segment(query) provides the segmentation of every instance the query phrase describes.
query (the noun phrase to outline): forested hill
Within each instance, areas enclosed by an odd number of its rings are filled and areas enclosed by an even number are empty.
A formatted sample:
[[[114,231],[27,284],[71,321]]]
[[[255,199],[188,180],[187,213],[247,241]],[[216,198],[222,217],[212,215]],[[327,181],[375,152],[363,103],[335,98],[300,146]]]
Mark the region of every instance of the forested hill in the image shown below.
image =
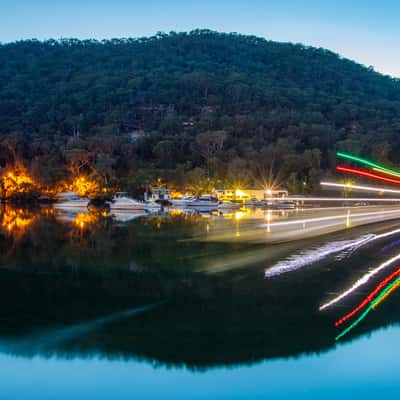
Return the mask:
[[[188,33],[159,34],[153,37],[136,39],[117,39],[105,41],[67,39],[41,42],[33,40],[0,45],[0,163],[2,167],[20,157],[35,176],[45,181],[54,180],[83,168],[80,172],[95,173],[107,180],[117,178],[129,186],[157,176],[178,186],[184,181],[199,185],[206,177],[227,184],[254,184],[274,177],[294,190],[315,190],[320,176],[333,167],[333,151],[337,148],[372,156],[380,161],[400,162],[400,81],[390,78],[326,50],[286,43],[278,43],[255,37],[199,30]]]

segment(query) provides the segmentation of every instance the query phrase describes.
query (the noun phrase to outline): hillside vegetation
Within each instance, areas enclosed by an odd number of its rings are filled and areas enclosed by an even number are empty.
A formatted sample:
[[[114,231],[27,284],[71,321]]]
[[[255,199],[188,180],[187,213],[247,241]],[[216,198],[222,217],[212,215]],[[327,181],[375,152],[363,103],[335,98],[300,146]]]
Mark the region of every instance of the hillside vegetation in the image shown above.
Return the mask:
[[[328,51],[296,44],[278,43],[255,37],[199,30],[188,33],[159,34],[153,37],[134,39],[116,39],[104,41],[67,39],[42,41],[31,40],[0,45],[0,166],[3,172],[16,163],[23,163],[34,178],[48,184],[80,174],[96,176],[107,185],[117,183],[120,188],[141,192],[144,186],[159,179],[177,187],[184,186],[206,191],[209,185],[245,185],[274,182],[282,184],[297,192],[317,191],[320,177],[334,168],[334,152],[337,148],[368,156],[390,163],[400,162],[400,82]]]

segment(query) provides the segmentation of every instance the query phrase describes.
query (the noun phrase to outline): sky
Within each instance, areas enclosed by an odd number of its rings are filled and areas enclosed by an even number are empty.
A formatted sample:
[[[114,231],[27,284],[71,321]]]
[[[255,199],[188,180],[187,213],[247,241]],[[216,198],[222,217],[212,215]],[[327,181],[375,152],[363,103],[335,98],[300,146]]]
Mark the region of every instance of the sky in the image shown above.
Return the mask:
[[[34,38],[41,39],[69,37],[80,38],[103,38],[151,36],[159,31],[188,31],[199,28],[206,28],[223,32],[235,32],[254,35],[281,42],[292,42],[326,48],[368,66],[373,66],[377,71],[400,78],[400,0],[186,0],[0,0],[0,42],[4,43],[17,40]]]

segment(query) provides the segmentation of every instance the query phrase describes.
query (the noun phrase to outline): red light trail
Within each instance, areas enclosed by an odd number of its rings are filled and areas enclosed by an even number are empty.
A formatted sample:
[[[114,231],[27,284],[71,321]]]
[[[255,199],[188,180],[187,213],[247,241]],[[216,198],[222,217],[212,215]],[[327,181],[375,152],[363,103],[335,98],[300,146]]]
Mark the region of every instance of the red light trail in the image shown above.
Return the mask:
[[[370,178],[382,181],[391,183],[398,184],[400,185],[400,180],[398,179],[394,179],[386,177],[381,176],[367,171],[362,169],[346,167],[346,166],[339,165],[336,168],[337,171],[344,172],[352,173],[353,174]]]
[[[369,303],[373,300],[374,297],[378,294],[381,289],[385,286],[397,276],[400,275],[400,268],[398,268],[398,269],[378,284],[378,285],[360,304],[347,314],[334,323],[336,327],[338,327],[356,314],[362,309]]]

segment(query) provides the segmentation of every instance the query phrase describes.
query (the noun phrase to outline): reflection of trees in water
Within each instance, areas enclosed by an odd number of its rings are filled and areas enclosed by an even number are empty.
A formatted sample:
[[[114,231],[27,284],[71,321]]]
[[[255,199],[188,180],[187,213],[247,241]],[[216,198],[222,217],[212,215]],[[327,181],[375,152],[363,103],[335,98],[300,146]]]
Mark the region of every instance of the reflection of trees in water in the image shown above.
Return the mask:
[[[39,276],[30,274],[24,278],[24,283],[15,275],[2,276],[0,296],[4,321],[4,303],[10,309],[13,299],[22,312],[11,316],[9,312],[7,325],[1,327],[1,336],[15,337],[17,333],[29,336],[29,332],[38,332],[32,345],[42,343],[40,331],[47,339],[63,329],[68,333],[73,327],[75,332],[97,320],[134,307],[166,300],[158,307],[139,314],[116,319],[111,318],[104,324],[81,335],[68,335],[47,347],[30,348],[28,343],[25,349],[31,350],[31,355],[40,354],[46,356],[55,354],[68,357],[95,356],[111,358],[137,358],[177,367],[184,366],[195,369],[204,369],[214,366],[226,365],[249,364],[276,357],[293,357],[308,353],[317,353],[328,350],[334,346],[335,331],[333,324],[336,314],[321,314],[316,311],[321,297],[330,286],[327,282],[317,285],[322,275],[309,276],[309,282],[296,279],[282,280],[267,288],[264,281],[242,276],[206,276],[198,274],[189,275],[184,279],[146,273],[138,274],[116,272],[100,277],[93,274],[80,274],[79,279],[65,273],[59,276]],[[399,306],[392,301],[384,312],[367,321],[358,334],[364,334],[382,326],[398,321]],[[8,303],[3,302],[8,290]]]
[[[139,358],[170,365],[197,368],[255,362],[269,358],[295,356],[327,350],[334,346],[335,329],[332,323],[342,314],[343,308],[322,314],[317,310],[327,294],[346,286],[363,273],[363,262],[378,254],[381,244],[373,245],[353,257],[335,263],[335,269],[328,263],[271,280],[263,280],[264,266],[238,270],[223,274],[209,275],[195,272],[196,259],[212,257],[215,252],[232,252],[233,246],[184,240],[208,222],[196,217],[155,215],[120,226],[104,215],[80,216],[69,222],[59,222],[51,212],[43,212],[28,226],[12,252],[8,255],[0,254],[0,265],[19,267],[1,271],[0,286],[0,336],[13,338],[34,332],[38,335],[96,320],[135,307],[167,300],[160,307],[141,314],[111,321],[92,331],[60,341],[50,349],[42,348],[35,350],[41,355],[57,354],[68,356],[76,355]],[[395,298],[365,322],[356,333],[363,334],[398,320],[399,307]],[[9,244],[10,238],[2,234],[0,241],[2,250]]]
[[[28,234],[34,223],[37,219],[37,214],[33,211],[29,209],[19,208],[13,207],[7,204],[0,204],[0,231],[1,239],[0,243],[1,253],[3,257],[9,257],[13,255],[22,239]]]
[[[13,209],[7,206],[7,212],[2,214],[3,237],[0,241],[0,245],[9,251],[0,253],[0,265],[14,265],[18,257],[18,269],[32,269],[50,272],[64,269],[93,269],[99,271],[114,269],[167,271],[171,273],[183,274],[197,267],[199,261],[206,262],[216,254],[224,254],[229,245],[198,242],[191,239],[200,232],[206,232],[206,224],[213,224],[198,215],[189,215],[177,212],[155,214],[123,224],[116,224],[108,214],[101,210],[93,209],[89,212],[81,212],[72,217],[60,216],[59,212],[51,208],[30,211]]]
[[[10,205],[3,204],[1,205],[0,220],[0,224],[2,233],[7,236],[13,236],[14,238],[18,238],[22,237],[25,233],[28,227],[32,224],[36,217],[35,213],[28,209],[18,208],[11,207]]]

